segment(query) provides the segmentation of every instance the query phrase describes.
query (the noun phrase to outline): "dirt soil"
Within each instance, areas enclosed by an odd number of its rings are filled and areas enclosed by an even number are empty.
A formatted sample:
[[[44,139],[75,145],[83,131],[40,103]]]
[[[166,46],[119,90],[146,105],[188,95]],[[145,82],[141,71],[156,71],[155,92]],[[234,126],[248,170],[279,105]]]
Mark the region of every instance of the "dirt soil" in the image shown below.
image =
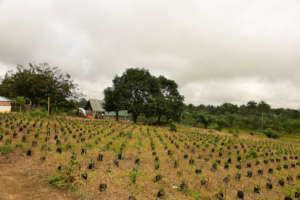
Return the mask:
[[[46,182],[41,180],[40,173],[38,169],[28,168],[27,167],[22,160],[11,155],[7,156],[0,155],[0,200],[72,200],[79,199],[74,197],[68,192],[59,190],[50,185]]]

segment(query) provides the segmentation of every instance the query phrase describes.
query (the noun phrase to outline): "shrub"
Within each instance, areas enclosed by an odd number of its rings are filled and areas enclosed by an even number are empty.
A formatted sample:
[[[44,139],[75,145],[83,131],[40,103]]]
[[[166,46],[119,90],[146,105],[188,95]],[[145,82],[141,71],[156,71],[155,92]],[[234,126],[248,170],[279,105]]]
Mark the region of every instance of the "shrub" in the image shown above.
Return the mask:
[[[278,133],[275,131],[269,128],[267,130],[266,128],[263,132],[267,137],[271,138],[276,139],[280,137]]]
[[[261,189],[259,184],[257,184],[254,188],[254,193],[260,193],[260,191]]]
[[[177,128],[174,122],[171,122],[170,125],[170,131],[175,132],[177,132]]]
[[[45,118],[49,115],[48,114],[46,111],[37,110],[29,112],[29,116],[34,118],[38,117],[41,118]]]

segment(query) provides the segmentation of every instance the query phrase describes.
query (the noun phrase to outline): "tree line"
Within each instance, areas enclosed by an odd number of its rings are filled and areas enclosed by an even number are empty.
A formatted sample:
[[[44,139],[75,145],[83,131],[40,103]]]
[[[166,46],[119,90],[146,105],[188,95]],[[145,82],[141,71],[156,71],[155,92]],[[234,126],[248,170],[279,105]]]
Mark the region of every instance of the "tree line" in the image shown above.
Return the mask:
[[[219,106],[207,105],[203,105],[195,106],[191,104],[185,106],[184,111],[182,115],[181,122],[187,124],[195,126],[200,126],[206,128],[211,128],[221,130],[225,128],[231,131],[247,130],[254,131],[270,132],[271,129],[274,132],[291,134],[292,133],[300,133],[300,111],[295,109],[271,108],[270,105],[263,101],[257,102],[253,101],[249,101],[247,104],[237,105],[229,103],[225,103]]]
[[[108,111],[116,111],[116,115],[121,110],[128,110],[132,116],[132,120],[136,123],[139,118],[150,119],[158,125],[162,122],[167,123],[174,121],[198,127],[218,129],[218,130],[227,129],[234,131],[241,129],[248,130],[257,130],[264,131],[269,129],[283,133],[300,133],[300,111],[295,109],[271,108],[271,106],[263,101],[259,102],[251,101],[243,105],[238,105],[227,103],[218,106],[208,105],[202,105],[184,104],[184,97],[178,90],[178,86],[176,82],[161,75],[157,76],[152,75],[148,70],[139,68],[128,68],[123,74],[115,76],[112,81],[112,85],[104,90],[104,108]],[[29,63],[27,66],[17,65],[15,70],[8,71],[0,82],[0,95],[13,99],[17,102],[22,102],[29,101],[33,106],[40,107],[46,106],[48,97],[51,97],[51,107],[65,110],[69,110],[84,106],[87,102],[78,92],[78,85],[74,82],[69,74],[63,72],[57,67],[53,67],[46,63],[36,64]]]

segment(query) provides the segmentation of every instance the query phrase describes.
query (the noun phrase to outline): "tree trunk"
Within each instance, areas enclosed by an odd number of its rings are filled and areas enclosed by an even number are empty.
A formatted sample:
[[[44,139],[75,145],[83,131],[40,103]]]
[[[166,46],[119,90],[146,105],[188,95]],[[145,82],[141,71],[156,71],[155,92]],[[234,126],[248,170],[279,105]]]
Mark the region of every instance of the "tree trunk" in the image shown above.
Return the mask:
[[[206,123],[204,123],[205,129],[209,128],[208,127],[208,124]]]
[[[136,125],[138,115],[136,113],[132,113],[133,121]]]
[[[160,125],[161,121],[161,114],[158,114],[157,124]]]
[[[116,113],[116,121],[119,121],[119,114],[117,110]]]

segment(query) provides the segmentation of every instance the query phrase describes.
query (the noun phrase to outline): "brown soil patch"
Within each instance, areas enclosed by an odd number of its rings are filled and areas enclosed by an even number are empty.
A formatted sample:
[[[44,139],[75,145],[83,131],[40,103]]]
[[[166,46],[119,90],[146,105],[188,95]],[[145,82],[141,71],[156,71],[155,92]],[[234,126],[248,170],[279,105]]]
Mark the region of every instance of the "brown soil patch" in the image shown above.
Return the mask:
[[[28,169],[22,162],[23,159],[15,158],[15,156],[9,155],[8,157],[0,155],[0,200],[62,200],[73,200],[78,198],[71,197],[73,196],[65,191],[61,191],[53,187],[45,182],[41,181],[41,177],[39,175],[39,170],[31,168]]]

